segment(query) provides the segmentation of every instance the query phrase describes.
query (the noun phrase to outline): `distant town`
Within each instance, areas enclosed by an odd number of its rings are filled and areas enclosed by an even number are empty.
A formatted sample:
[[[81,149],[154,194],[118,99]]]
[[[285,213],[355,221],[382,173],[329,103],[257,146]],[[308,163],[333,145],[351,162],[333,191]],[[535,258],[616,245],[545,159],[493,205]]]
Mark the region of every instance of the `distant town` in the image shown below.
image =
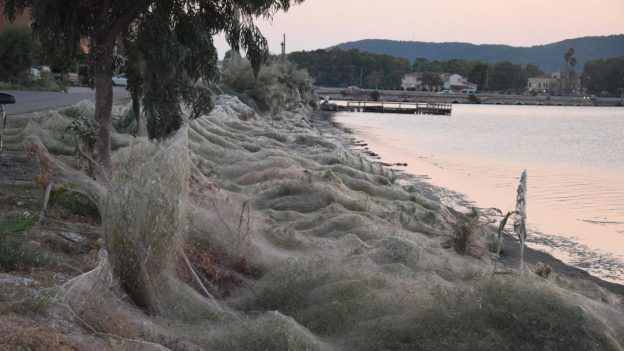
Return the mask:
[[[479,93],[478,84],[470,82],[467,78],[455,73],[415,72],[405,73],[401,83],[402,90],[414,91],[452,93]],[[586,96],[587,89],[582,87],[580,77],[562,72],[554,72],[550,75],[541,75],[528,78],[525,93],[535,96],[537,95],[574,96]],[[431,83],[431,79],[427,82],[427,75],[434,77],[434,83]]]
[[[459,58],[443,61],[418,58],[411,62],[405,58],[367,52],[356,49],[345,50],[334,48],[326,50],[318,50],[306,52],[294,52],[289,55],[289,60],[308,70],[316,80],[316,85],[322,87],[356,87],[362,89],[446,93],[463,93],[474,94],[485,93],[532,96],[624,98],[624,56],[601,58],[586,60],[583,67],[579,67],[576,56],[580,54],[573,48],[568,48],[560,52],[559,57],[561,69],[546,73],[537,64],[527,64],[523,66],[509,61],[502,61],[493,63]],[[580,55],[589,56],[584,50]]]

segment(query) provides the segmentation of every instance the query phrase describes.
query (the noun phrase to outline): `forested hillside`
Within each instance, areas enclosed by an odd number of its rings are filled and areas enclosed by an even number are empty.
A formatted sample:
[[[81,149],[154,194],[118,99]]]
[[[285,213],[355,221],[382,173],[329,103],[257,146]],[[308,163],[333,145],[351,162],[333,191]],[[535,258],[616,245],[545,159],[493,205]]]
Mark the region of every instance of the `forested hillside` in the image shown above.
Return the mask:
[[[528,64],[534,64],[540,67],[546,73],[565,69],[565,63],[562,56],[568,48],[575,48],[578,62],[577,67],[579,72],[587,61],[594,59],[604,59],[617,56],[624,56],[624,34],[608,36],[575,38],[549,44],[529,47],[516,47],[505,45],[478,45],[466,43],[439,43],[417,42],[370,39],[344,43],[335,46],[345,50],[356,48],[366,52],[396,56],[405,58],[412,62],[417,58],[425,58],[429,60],[448,60],[458,58],[468,60],[484,61],[490,63],[494,63],[502,61],[509,61],[524,66]]]

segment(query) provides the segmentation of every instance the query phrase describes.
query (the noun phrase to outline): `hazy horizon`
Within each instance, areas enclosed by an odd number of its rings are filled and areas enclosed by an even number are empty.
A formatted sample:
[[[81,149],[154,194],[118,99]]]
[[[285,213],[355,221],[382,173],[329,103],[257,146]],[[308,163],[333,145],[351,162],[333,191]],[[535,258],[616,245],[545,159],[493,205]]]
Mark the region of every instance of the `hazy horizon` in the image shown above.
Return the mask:
[[[431,0],[388,0],[384,2],[385,12],[371,0],[342,0],[339,4],[328,0],[308,0],[294,7],[287,13],[277,13],[271,21],[261,20],[257,22],[262,32],[268,40],[271,52],[279,54],[282,35],[286,34],[287,52],[328,48],[341,43],[366,39],[384,39],[401,41],[442,42],[458,42],[476,44],[497,44],[524,47],[548,44],[568,39],[590,36],[603,36],[624,34],[624,25],[620,17],[624,10],[624,0],[597,0],[590,3],[578,0],[552,0],[548,2],[537,0],[510,3],[491,0],[477,0],[469,1],[449,0],[442,2]],[[229,47],[221,35],[214,39],[221,58]]]

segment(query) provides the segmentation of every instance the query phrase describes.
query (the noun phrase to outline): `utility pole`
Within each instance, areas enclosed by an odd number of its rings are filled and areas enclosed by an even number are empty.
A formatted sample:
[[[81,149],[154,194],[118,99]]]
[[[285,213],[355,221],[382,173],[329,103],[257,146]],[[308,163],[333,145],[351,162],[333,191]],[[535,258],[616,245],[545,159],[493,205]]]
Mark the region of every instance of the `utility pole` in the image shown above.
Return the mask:
[[[286,60],[286,36],[284,33],[283,38],[283,42],[281,43],[282,53],[282,64],[285,64]]]

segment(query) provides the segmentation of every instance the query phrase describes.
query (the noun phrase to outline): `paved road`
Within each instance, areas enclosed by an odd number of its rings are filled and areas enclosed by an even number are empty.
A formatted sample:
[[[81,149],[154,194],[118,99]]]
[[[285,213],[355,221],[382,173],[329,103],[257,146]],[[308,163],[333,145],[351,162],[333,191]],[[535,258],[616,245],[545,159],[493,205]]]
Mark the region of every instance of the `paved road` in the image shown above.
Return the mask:
[[[0,91],[1,92],[10,94],[14,96],[16,100],[15,104],[5,106],[5,110],[8,115],[14,115],[56,108],[75,104],[86,99],[94,101],[95,97],[95,92],[87,88],[79,87],[70,87],[67,93],[44,92],[34,91]],[[124,87],[114,87],[113,92],[114,100],[127,96],[128,94]]]

